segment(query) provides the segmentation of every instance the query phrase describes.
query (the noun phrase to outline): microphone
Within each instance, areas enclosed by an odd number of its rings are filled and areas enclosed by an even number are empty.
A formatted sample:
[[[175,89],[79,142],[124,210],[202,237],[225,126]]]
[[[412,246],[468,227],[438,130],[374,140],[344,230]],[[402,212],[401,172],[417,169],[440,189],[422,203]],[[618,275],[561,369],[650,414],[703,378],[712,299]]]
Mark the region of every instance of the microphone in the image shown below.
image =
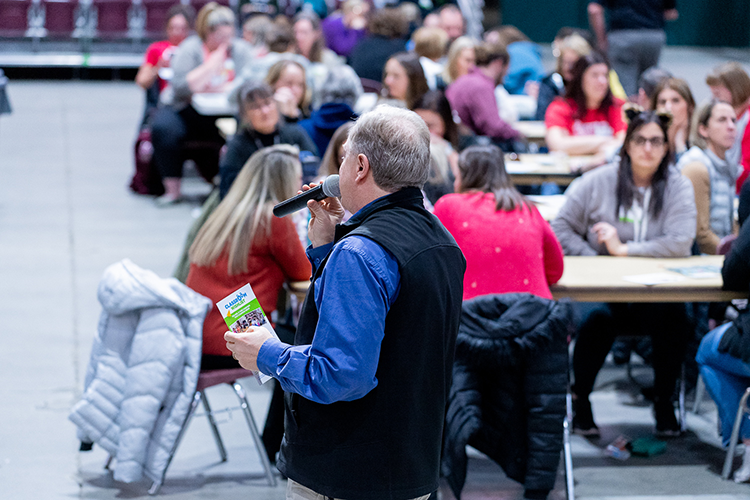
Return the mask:
[[[273,209],[273,214],[277,217],[283,217],[297,211],[307,207],[307,202],[310,200],[320,201],[328,197],[340,197],[339,180],[339,175],[329,175],[321,184],[301,193],[278,204]]]

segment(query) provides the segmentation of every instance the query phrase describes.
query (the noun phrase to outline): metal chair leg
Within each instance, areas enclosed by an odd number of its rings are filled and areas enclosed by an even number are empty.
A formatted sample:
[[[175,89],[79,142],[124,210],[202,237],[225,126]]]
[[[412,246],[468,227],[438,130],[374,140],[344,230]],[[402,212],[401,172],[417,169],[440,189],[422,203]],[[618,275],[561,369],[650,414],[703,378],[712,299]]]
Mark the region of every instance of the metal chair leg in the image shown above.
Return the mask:
[[[106,470],[109,470],[112,462],[114,458],[113,455],[109,454],[107,460],[104,466],[105,471]]]
[[[750,387],[746,389],[746,390],[740,401],[733,427],[732,433],[730,438],[729,445],[722,473],[722,479],[728,479],[731,472],[737,442],[743,417],[745,413],[750,411],[747,407],[747,401],[750,396]]]
[[[571,445],[570,438],[572,423],[572,415],[573,411],[572,406],[572,395],[569,390],[566,395],[566,416],[563,422],[563,445],[564,461],[566,484],[566,496],[567,500],[574,500],[575,496]]]
[[[160,479],[154,482],[148,492],[151,495],[156,495],[159,491],[163,483],[169,466],[175,454],[177,448],[186,431],[190,421],[195,412],[196,409],[202,398],[201,392],[196,391],[187,414],[170,453]]]
[[[236,380],[232,386],[238,398],[250,430],[257,451],[260,457],[269,485],[273,487],[276,486],[276,479],[271,468],[270,462],[267,455],[255,422],[243,387]]]
[[[202,397],[202,401],[204,409],[206,412],[207,416],[215,441],[217,445],[222,462],[227,462],[227,455],[226,450],[223,444],[216,422],[213,415],[206,395],[204,391],[199,391]]]

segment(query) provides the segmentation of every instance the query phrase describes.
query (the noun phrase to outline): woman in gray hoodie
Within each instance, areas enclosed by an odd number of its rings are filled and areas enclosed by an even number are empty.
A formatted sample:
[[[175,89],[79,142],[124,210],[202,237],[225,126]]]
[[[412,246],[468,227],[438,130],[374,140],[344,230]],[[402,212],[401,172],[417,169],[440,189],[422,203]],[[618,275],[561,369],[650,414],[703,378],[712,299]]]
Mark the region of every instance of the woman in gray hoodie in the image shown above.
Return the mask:
[[[661,257],[689,257],[696,230],[696,211],[692,186],[688,180],[669,167],[670,155],[667,132],[671,116],[649,111],[627,109],[629,123],[618,165],[608,165],[587,173],[569,187],[565,204],[552,225],[566,255],[583,255]],[[671,400],[690,330],[684,304],[603,304],[588,315],[580,327],[574,353],[573,365],[575,380],[573,388],[575,410],[574,429],[585,435],[598,435],[598,428],[594,422],[589,399],[595,379],[616,336],[639,334],[653,336],[654,351],[656,433],[662,436],[676,436],[680,431]]]

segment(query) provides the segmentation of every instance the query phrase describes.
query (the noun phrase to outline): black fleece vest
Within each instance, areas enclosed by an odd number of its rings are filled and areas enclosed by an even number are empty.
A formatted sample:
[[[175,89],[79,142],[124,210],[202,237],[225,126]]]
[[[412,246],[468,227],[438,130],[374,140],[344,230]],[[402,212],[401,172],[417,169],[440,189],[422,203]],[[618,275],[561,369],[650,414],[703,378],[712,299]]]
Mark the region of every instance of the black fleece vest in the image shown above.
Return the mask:
[[[355,500],[404,500],[428,494],[438,489],[440,453],[445,408],[450,386],[455,343],[461,311],[465,260],[453,238],[436,218],[424,209],[421,192],[415,188],[407,188],[378,200],[336,229],[335,242],[354,234],[370,238],[391,253],[398,262],[401,281],[399,295],[388,312],[376,376],[379,385],[364,397],[355,401],[321,405],[294,394],[286,394],[285,434],[278,466],[284,475],[325,496]],[[303,306],[295,341],[299,345],[312,343],[319,315],[314,300],[314,284],[327,262],[327,258],[317,271]]]

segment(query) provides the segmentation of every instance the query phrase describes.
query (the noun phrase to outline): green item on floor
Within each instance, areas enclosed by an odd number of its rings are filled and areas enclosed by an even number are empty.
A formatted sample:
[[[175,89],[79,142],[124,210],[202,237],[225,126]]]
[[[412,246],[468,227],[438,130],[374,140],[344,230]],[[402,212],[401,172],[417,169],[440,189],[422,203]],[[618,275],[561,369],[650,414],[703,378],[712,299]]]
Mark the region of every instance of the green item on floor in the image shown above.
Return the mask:
[[[659,455],[665,452],[667,448],[667,443],[650,436],[648,437],[644,437],[638,438],[632,441],[629,446],[632,456],[651,457]]]

